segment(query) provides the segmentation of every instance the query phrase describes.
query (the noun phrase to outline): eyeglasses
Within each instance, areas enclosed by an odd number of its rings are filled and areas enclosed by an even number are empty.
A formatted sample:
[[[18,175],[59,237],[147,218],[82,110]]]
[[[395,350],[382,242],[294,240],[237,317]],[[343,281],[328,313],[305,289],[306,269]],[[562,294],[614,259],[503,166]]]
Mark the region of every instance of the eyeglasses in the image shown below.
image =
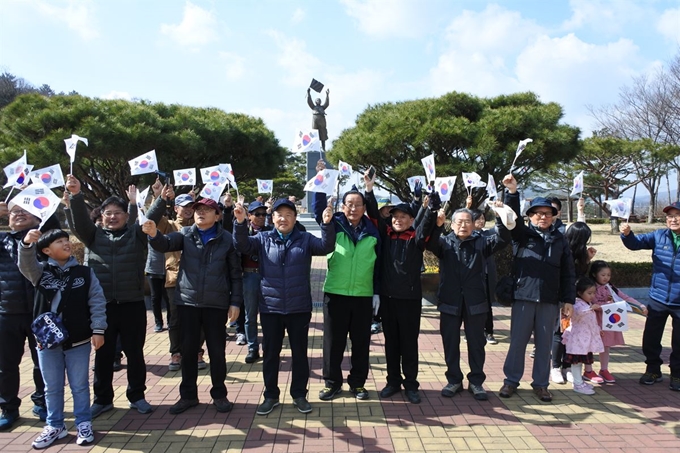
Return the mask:
[[[211,208],[207,206],[201,206],[197,208],[194,208],[194,212],[199,213],[212,212],[210,211],[215,212],[215,209]]]
[[[667,221],[669,220],[671,221],[680,220],[680,214],[675,214],[677,215],[666,215],[666,219]]]
[[[470,220],[459,220],[461,219],[453,221],[454,224],[458,226],[467,225],[471,225],[473,222]]]
[[[253,213],[250,215],[257,217],[266,217],[266,212],[255,212],[257,213]]]
[[[106,217],[110,217],[119,216],[125,214],[125,212],[123,211],[105,211],[101,213],[103,214],[102,215]]]
[[[529,214],[532,216],[544,218],[551,218],[553,217],[553,213],[551,212],[541,212],[535,211]]]
[[[25,210],[21,209],[18,209],[10,211],[10,215],[14,216],[27,215],[29,214],[29,212]]]
[[[363,203],[362,205],[348,204],[344,204],[345,207],[350,210],[359,209],[363,208],[364,207]]]

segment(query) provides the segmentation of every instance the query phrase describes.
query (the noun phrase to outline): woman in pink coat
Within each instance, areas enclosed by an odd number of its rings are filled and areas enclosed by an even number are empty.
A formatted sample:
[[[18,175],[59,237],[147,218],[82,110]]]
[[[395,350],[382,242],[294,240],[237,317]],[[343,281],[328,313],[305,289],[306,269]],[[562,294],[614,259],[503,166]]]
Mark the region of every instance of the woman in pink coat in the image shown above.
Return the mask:
[[[596,312],[601,311],[601,307],[593,303],[596,291],[596,284],[588,278],[584,277],[575,282],[577,295],[569,325],[562,335],[562,341],[566,347],[565,362],[570,363],[573,377],[573,387],[575,392],[590,395],[595,393],[592,385],[584,382],[582,374],[582,365],[593,365],[593,353],[599,353],[605,351],[601,336],[601,329],[597,320]]]

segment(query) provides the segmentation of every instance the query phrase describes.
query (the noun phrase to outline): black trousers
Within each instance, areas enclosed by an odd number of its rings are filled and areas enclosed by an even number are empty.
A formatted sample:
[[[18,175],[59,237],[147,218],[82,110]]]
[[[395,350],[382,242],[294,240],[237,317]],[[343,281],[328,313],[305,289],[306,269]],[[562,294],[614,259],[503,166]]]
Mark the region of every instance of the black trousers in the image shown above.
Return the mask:
[[[663,361],[660,356],[662,351],[662,346],[661,342],[668,317],[670,316],[672,320],[671,347],[670,362],[669,364],[672,377],[680,378],[680,307],[671,307],[651,299],[647,305],[648,312],[643,333],[642,344],[642,349],[645,356],[646,370],[648,372],[660,374]]]
[[[466,376],[469,382],[476,385],[482,385],[486,378],[483,368],[485,361],[485,345],[484,326],[486,318],[486,313],[475,315],[469,315],[464,304],[462,309],[463,316],[455,316],[448,314],[440,313],[440,333],[442,337],[447,368],[446,374],[447,382],[451,384],[461,383],[463,379],[460,363],[460,328],[463,323],[467,341],[468,357],[471,372]]]
[[[119,335],[124,354],[127,358],[127,374],[128,384],[126,395],[130,402],[134,402],[144,398],[146,387],[146,366],[143,352],[146,336],[146,310],[144,300],[124,303],[106,303],[107,326],[104,345],[95,352],[94,389],[94,403],[105,405],[113,403],[114,396],[113,385],[113,363],[116,356],[116,340]]]
[[[30,327],[33,320],[32,314],[0,314],[0,407],[4,410],[12,412],[19,408],[21,401],[18,397],[20,385],[20,365],[24,352],[26,338],[29,343],[29,348],[33,362],[33,378],[35,390],[31,397],[34,404],[45,407],[45,385],[40,371],[36,348],[36,342]]]
[[[180,384],[180,397],[186,399],[198,399],[197,382],[198,372],[197,357],[201,344],[201,330],[203,330],[210,360],[210,371],[212,386],[210,393],[213,400],[227,397],[227,391],[225,383],[227,369],[225,352],[226,344],[225,327],[228,317],[228,310],[224,309],[178,305],[177,314],[181,320],[180,325],[181,349],[182,354],[181,365],[182,380]]]
[[[489,310],[486,317],[485,326],[484,330],[486,335],[493,335],[494,333],[494,325],[493,318],[492,303],[490,299],[487,300],[488,304]]]
[[[149,275],[146,276],[150,289],[150,295],[155,323],[161,325],[163,324],[162,307],[164,300],[168,313],[168,318],[170,317],[169,308],[169,302],[165,285],[165,276],[161,275]]]
[[[383,329],[385,340],[385,350],[387,370],[387,384],[399,388],[403,385],[406,390],[418,390],[419,384],[417,380],[418,372],[418,342],[420,327],[422,299],[398,299],[385,296],[381,296],[380,314],[382,319]],[[402,378],[402,369],[404,377]]]
[[[327,387],[340,387],[343,382],[341,366],[347,343],[348,334],[351,341],[351,366],[347,381],[350,387],[355,388],[364,387],[368,376],[369,366],[370,329],[372,320],[372,297],[354,297],[325,293],[323,310],[324,314],[323,349],[323,377]]]
[[[292,357],[292,370],[290,394],[294,399],[306,396],[310,372],[308,357],[308,335],[311,317],[311,312],[289,314],[274,314],[260,313],[260,317],[263,339],[263,373],[265,388],[263,397],[278,399],[280,395],[278,384],[279,369],[281,362],[280,357],[285,333],[287,330]]]
[[[175,298],[175,287],[167,288],[168,304],[168,321],[169,347],[169,351],[171,354],[180,353],[180,326],[179,317],[177,313],[177,307],[174,302]]]

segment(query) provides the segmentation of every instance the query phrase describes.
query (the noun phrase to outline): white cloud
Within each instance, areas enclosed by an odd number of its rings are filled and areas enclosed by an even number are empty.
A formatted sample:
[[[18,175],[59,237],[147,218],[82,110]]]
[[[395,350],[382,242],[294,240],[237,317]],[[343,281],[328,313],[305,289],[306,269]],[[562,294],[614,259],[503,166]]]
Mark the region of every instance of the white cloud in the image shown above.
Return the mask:
[[[132,96],[127,92],[119,91],[112,91],[102,96],[99,98],[109,100],[114,100],[118,99],[131,101],[132,100]]]
[[[662,13],[656,25],[657,30],[668,40],[677,44],[680,45],[680,7],[675,9],[668,9]]]
[[[175,25],[169,24],[162,24],[160,29],[161,33],[169,37],[179,45],[197,51],[199,47],[218,40],[217,25],[217,20],[212,12],[201,8],[187,1],[184,8],[183,17],[180,23]]]
[[[306,13],[303,9],[299,8],[297,8],[294,12],[291,21],[293,24],[297,24],[301,23],[304,19],[306,15]]]
[[[562,29],[566,31],[570,31],[588,27],[595,29],[601,34],[618,34],[633,22],[644,21],[651,14],[651,10],[643,8],[640,3],[633,0],[570,0],[570,5],[572,12],[572,16],[562,24]]]
[[[517,13],[491,4],[481,13],[465,11],[451,22],[446,35],[447,48],[440,56],[437,65],[429,71],[433,94],[438,95],[455,90],[479,96],[493,96],[522,91],[532,91],[540,96],[542,102],[557,102],[565,108],[565,122],[581,127],[587,134],[593,121],[588,114],[586,105],[600,105],[615,101],[620,87],[630,82],[632,76],[641,73],[640,68],[646,65],[637,46],[630,39],[620,39],[611,43],[595,44],[583,41],[574,34],[551,37],[551,31],[539,26]]]
[[[245,71],[244,62],[245,62],[245,58],[235,53],[229,52],[220,52],[219,56],[225,65],[226,68],[225,73],[228,79],[233,80],[238,79],[242,77]]]
[[[347,14],[358,22],[359,29],[366,34],[379,38],[398,37],[417,37],[427,33],[431,30],[431,18],[436,15],[437,4],[429,1],[426,8],[420,0],[341,0]]]
[[[54,21],[63,23],[70,29],[76,32],[83,39],[88,41],[96,38],[100,35],[97,26],[97,20],[94,11],[94,4],[92,0],[68,0],[64,6],[57,6],[45,0],[25,0],[20,2],[14,2],[14,6],[25,6]]]
[[[277,60],[277,64],[284,69],[283,80],[287,85],[296,86],[307,86],[313,77],[318,77],[322,66],[321,61],[306,50],[306,43],[302,40],[295,38],[291,38],[276,30],[270,30],[266,32],[274,41],[279,50]]]

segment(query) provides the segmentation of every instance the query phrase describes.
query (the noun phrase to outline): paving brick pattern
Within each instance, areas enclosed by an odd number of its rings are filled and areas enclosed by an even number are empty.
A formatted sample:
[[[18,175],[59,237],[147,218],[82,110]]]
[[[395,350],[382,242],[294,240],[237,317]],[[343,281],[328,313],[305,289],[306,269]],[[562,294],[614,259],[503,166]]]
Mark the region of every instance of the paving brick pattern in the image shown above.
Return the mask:
[[[236,405],[230,413],[220,415],[212,405],[209,394],[210,379],[208,370],[199,372],[199,406],[177,416],[170,415],[167,410],[177,400],[180,373],[166,371],[169,358],[167,333],[153,333],[153,317],[148,313],[148,332],[145,350],[147,365],[147,398],[156,409],[152,414],[142,415],[129,409],[125,396],[126,379],[124,370],[115,374],[115,409],[95,419],[96,443],[88,448],[76,445],[68,389],[66,406],[70,435],[54,444],[48,451],[137,452],[331,452],[448,452],[452,451],[543,452],[605,451],[646,453],[680,451],[680,392],[669,391],[667,374],[663,383],[650,386],[641,386],[637,381],[644,369],[644,358],[640,351],[643,317],[633,316],[630,331],[625,334],[628,346],[613,348],[610,369],[617,379],[617,384],[597,386],[595,396],[578,395],[568,385],[552,385],[553,403],[541,403],[534,396],[529,384],[531,361],[527,350],[525,376],[516,395],[507,400],[496,396],[503,380],[502,367],[508,346],[509,326],[509,308],[494,307],[497,345],[488,345],[485,371],[487,375],[485,386],[490,393],[490,401],[478,402],[466,391],[451,399],[440,397],[445,371],[438,316],[434,307],[424,306],[420,340],[420,375],[422,402],[419,406],[408,403],[403,394],[381,401],[376,393],[385,385],[384,336],[373,335],[371,347],[371,372],[367,384],[370,400],[356,401],[347,390],[332,402],[320,402],[316,396],[323,385],[321,377],[322,334],[321,287],[325,272],[324,259],[315,258],[311,278],[316,306],[311,323],[309,352],[311,361],[310,398],[314,411],[307,415],[300,414],[293,406],[288,391],[291,361],[288,346],[283,347],[280,380],[282,404],[267,416],[254,415],[263,391],[261,362],[249,366],[243,362],[248,348],[228,341],[228,396]],[[22,418],[11,431],[0,433],[0,452],[31,451],[31,443],[44,426],[30,413],[31,361],[26,354],[22,366]],[[667,364],[670,348],[670,322],[664,336],[664,360]],[[464,351],[462,364],[467,373],[466,356]]]

